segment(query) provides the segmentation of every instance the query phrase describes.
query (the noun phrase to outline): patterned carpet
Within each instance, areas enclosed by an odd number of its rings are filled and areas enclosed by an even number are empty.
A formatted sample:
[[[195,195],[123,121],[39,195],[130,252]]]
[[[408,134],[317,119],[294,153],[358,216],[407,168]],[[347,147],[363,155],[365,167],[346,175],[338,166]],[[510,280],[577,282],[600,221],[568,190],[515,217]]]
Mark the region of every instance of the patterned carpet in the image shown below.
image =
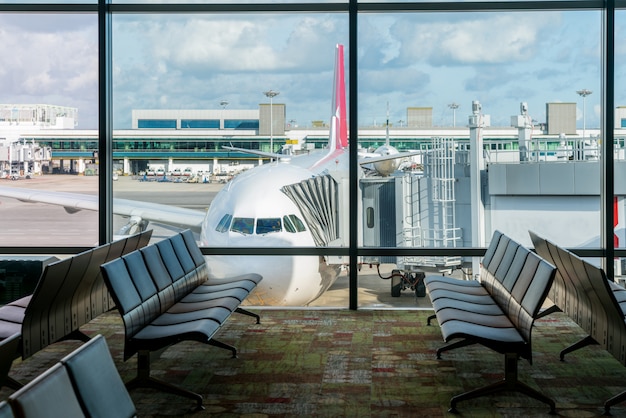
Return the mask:
[[[445,353],[440,361],[435,358],[435,350],[443,344],[438,325],[426,326],[426,317],[433,311],[389,310],[257,310],[263,321],[258,326],[250,317],[234,314],[216,339],[237,346],[240,355],[234,360],[226,350],[197,343],[183,342],[165,351],[153,364],[153,375],[202,394],[206,410],[192,414],[193,401],[144,389],[131,392],[140,417],[183,416],[248,417],[433,417],[454,416],[447,412],[451,396],[502,379],[504,357],[480,346],[472,346]],[[560,350],[582,337],[581,330],[563,314],[554,314],[535,323],[533,366],[522,360],[519,364],[519,379],[556,400],[558,416],[587,417],[602,416],[604,400],[626,389],[626,368],[598,346],[590,346],[567,356],[564,363],[557,358]],[[458,403],[459,415],[469,417],[514,417],[547,416],[549,408],[542,403],[518,394],[504,394]],[[123,329],[117,313],[108,313],[87,325],[84,331],[89,334],[101,333],[106,336],[123,379],[128,381],[135,373],[136,357],[122,362]],[[11,375],[26,383],[80,344],[76,342],[62,342],[49,347],[26,361],[14,363]],[[626,402],[611,409],[613,416],[626,416]],[[0,392],[5,399],[12,391],[4,388]]]

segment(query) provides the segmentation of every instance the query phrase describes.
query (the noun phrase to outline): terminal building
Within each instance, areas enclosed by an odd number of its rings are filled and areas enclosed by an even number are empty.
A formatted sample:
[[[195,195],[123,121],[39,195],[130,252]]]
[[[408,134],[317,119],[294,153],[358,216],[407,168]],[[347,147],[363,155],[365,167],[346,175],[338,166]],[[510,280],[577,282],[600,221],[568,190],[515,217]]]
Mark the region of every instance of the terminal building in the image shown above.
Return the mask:
[[[234,172],[262,164],[264,159],[254,155],[226,150],[223,145],[271,152],[296,154],[327,146],[329,125],[324,121],[313,121],[309,127],[292,126],[286,119],[286,104],[260,104],[257,109],[140,109],[132,111],[132,129],[119,129],[113,131],[114,169],[119,175],[138,175],[143,173],[185,171],[217,174]],[[98,147],[98,130],[77,130],[79,113],[77,108],[40,104],[0,104],[0,168],[5,174],[15,170],[22,174],[61,173],[93,175],[98,173],[97,155]],[[469,132],[467,120],[464,116],[452,127],[433,126],[432,107],[407,107],[406,112],[406,124],[389,125],[389,143],[401,151],[429,149],[432,138],[448,138],[457,141],[462,147],[469,143]],[[576,129],[576,103],[546,103],[547,122],[533,125],[533,140],[552,142],[556,148],[580,136],[581,132]],[[514,121],[507,127],[484,127],[485,146],[495,149],[517,149],[518,130]],[[387,141],[387,125],[359,128],[359,147],[373,151]],[[626,107],[617,107],[615,129],[620,130],[626,128]],[[583,134],[591,141],[598,138],[598,129],[587,129]]]

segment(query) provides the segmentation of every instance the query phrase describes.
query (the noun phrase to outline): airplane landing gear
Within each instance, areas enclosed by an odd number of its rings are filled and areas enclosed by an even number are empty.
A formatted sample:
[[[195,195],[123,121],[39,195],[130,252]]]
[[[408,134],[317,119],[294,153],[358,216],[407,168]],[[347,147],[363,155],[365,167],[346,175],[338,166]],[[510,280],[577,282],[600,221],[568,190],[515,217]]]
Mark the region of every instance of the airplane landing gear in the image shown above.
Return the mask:
[[[426,293],[424,282],[425,273],[421,272],[413,273],[406,272],[404,273],[399,270],[393,270],[391,278],[391,297],[400,297],[403,290],[410,289],[415,291],[416,297],[424,297]]]

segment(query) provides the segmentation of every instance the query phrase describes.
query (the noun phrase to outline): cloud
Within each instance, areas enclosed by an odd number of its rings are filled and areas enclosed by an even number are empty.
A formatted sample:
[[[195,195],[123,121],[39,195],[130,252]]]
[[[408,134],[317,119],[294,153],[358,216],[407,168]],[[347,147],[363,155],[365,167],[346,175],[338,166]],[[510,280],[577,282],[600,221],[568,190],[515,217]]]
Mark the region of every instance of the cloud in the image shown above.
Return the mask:
[[[468,109],[472,99],[482,100],[484,108],[504,112],[503,121],[518,110],[520,100],[533,101],[531,109],[542,109],[549,100],[573,101],[577,99],[573,89],[585,87],[598,92],[600,76],[598,11],[568,12],[434,13],[359,14],[358,43],[359,116],[380,120],[385,111],[384,102],[389,101],[394,118],[404,118],[407,106],[433,106],[433,115],[449,115],[448,104],[454,101]],[[330,105],[335,43],[345,43],[347,53],[348,23],[346,14],[191,14],[161,15],[121,14],[113,18],[113,90],[114,128],[129,128],[132,108],[217,108],[221,100],[228,100],[230,109],[251,109],[266,101],[261,91],[272,89],[280,91],[279,101],[287,104],[287,119],[297,119],[302,126],[311,120],[328,120]],[[55,104],[80,107],[80,128],[95,128],[97,124],[97,27],[94,15],[0,15],[0,51],[5,59],[0,67],[0,86],[5,101]],[[621,59],[616,69],[618,97],[626,78]],[[599,101],[599,96],[594,95],[587,99],[588,107]],[[589,111],[588,126],[595,124]]]
[[[98,71],[97,64],[97,29],[95,16],[76,15],[72,16],[64,15],[16,15],[12,20],[0,14],[0,55],[4,57],[0,72],[0,86],[4,100],[15,103],[46,103],[63,106],[76,107],[90,101],[93,108],[97,106]],[[85,113],[90,120],[84,120],[92,126],[97,119],[92,108]]]
[[[261,92],[270,88],[281,92],[278,100],[287,104],[288,117],[301,120],[319,118],[323,107],[323,118],[328,118],[332,87],[332,74],[335,56],[335,44],[347,42],[347,24],[339,15],[284,15],[263,15],[160,17],[149,19],[128,15],[116,20],[114,30],[114,79],[116,126],[129,125],[131,108],[215,108],[220,100],[229,100],[229,108],[257,108],[265,99]],[[159,92],[167,92],[167,101],[159,100]],[[307,109],[313,115],[305,115]]]
[[[335,44],[347,40],[347,29],[340,23],[341,19],[322,16],[296,15],[271,15],[253,16],[245,15],[225,18],[207,16],[178,19],[149,19],[125,18],[117,23],[116,29],[122,41],[122,48],[128,51],[129,45],[124,41],[130,39],[131,47],[136,50],[135,58],[151,62],[167,62],[169,68],[179,68],[191,73],[218,73],[223,71],[240,73],[253,72],[292,72],[313,71],[331,66],[334,58],[333,49]],[[122,51],[123,57],[128,58],[128,53]]]
[[[430,14],[420,15],[421,20],[416,21],[410,18],[399,18],[390,30],[392,35],[401,43],[400,54],[396,61],[405,64],[417,59],[435,66],[444,65],[474,65],[499,64],[528,61],[535,55],[541,40],[541,33],[555,23],[549,14],[482,14],[466,15],[463,21],[453,17],[447,21],[445,18],[429,19]]]

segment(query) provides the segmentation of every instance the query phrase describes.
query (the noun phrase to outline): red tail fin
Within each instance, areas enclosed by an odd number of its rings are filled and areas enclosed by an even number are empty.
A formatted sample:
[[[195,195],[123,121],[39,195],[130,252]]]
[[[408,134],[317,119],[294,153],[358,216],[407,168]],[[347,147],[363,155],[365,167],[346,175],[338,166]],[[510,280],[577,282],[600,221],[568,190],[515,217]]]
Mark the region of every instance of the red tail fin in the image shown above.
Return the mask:
[[[344,60],[344,46],[338,43],[335,66],[333,99],[331,128],[330,149],[343,149],[348,146],[347,125],[346,96]]]

